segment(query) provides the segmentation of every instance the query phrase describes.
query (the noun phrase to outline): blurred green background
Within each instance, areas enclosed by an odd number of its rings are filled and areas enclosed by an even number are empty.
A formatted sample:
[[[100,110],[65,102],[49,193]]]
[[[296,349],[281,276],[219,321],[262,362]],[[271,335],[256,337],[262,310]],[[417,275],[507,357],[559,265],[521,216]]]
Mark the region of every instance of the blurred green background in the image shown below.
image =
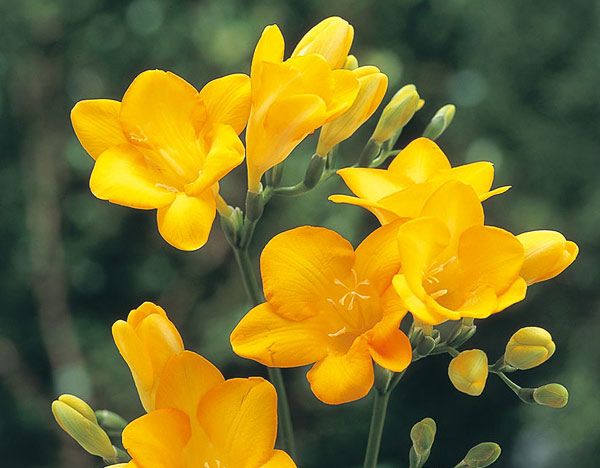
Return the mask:
[[[407,466],[410,426],[428,415],[438,422],[438,436],[429,467],[453,467],[470,447],[481,441],[496,441],[505,449],[497,466],[522,468],[597,467],[600,454],[600,322],[598,286],[600,203],[600,2],[593,0],[479,0],[337,0],[255,1],[229,0],[169,2],[165,0],[1,0],[0,5],[0,188],[2,260],[0,264],[0,453],[3,466],[42,467],[88,467],[101,466],[55,428],[48,405],[56,395],[66,391],[86,398],[97,408],[112,408],[130,419],[142,413],[130,376],[111,340],[110,325],[146,299],[165,306],[190,347],[214,361],[228,377],[263,374],[261,367],[232,355],[227,335],[247,307],[230,251],[217,227],[207,246],[195,253],[178,252],[160,240],[152,214],[115,206],[95,199],[86,187],[92,163],[75,139],[69,123],[69,109],[79,99],[107,97],[118,99],[138,72],[152,68],[171,69],[199,87],[209,79],[231,72],[247,71],[253,47],[264,25],[278,22],[291,46],[318,20],[331,15],[345,16],[357,29],[353,50],[363,64],[377,64],[390,76],[390,92],[413,81],[427,102],[406,131],[400,144],[418,135],[438,107],[450,101],[458,106],[456,120],[439,142],[454,164],[486,159],[496,163],[496,185],[513,184],[511,192],[486,202],[488,222],[516,231],[545,228],[560,230],[582,247],[578,262],[558,279],[531,288],[527,301],[481,323],[469,347],[482,347],[495,359],[512,333],[526,324],[550,329],[559,348],[549,364],[515,377],[520,384],[534,386],[557,380],[570,388],[571,402],[561,411],[522,405],[500,381],[491,377],[482,398],[473,398],[456,392],[447,379],[447,356],[439,356],[416,363],[393,395],[381,453],[381,467]],[[370,399],[338,407],[323,406],[308,392],[303,369],[286,370],[302,462],[304,467],[352,467],[361,464],[368,427]],[[375,224],[373,217],[356,207],[333,205],[325,197],[344,188],[336,178],[314,192],[298,199],[276,199],[269,205],[254,246],[256,253],[275,233],[302,224],[328,225],[357,243]],[[223,183],[224,196],[233,204],[243,200],[245,175],[240,169]],[[286,169],[289,182],[298,180],[315,141],[309,138]],[[373,127],[372,121],[341,149],[350,161]]]

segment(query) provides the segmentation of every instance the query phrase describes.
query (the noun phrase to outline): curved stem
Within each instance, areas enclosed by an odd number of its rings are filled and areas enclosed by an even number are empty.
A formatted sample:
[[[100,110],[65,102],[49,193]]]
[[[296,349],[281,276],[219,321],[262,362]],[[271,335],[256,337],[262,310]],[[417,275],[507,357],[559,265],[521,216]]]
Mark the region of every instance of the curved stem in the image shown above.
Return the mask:
[[[371,419],[369,435],[363,468],[376,468],[382,437],[388,403],[391,391],[383,392],[376,390],[374,395],[373,410]]]
[[[285,451],[294,459],[296,458],[293,428],[287,395],[281,369],[268,367],[269,379],[277,391],[278,399],[279,427],[279,433],[282,446]],[[263,297],[258,285],[258,282],[247,250],[233,247],[236,260],[242,279],[248,297],[254,306],[258,305],[263,302]]]

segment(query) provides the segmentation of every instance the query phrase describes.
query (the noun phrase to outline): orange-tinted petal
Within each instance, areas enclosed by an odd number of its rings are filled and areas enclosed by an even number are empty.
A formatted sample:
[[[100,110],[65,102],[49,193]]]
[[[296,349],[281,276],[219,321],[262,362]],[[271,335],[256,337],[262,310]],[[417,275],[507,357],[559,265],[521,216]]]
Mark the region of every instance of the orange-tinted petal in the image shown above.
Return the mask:
[[[261,468],[295,468],[296,465],[289,455],[285,452],[281,450],[274,450],[273,455]]]
[[[374,361],[381,366],[394,372],[400,372],[407,368],[411,361],[412,357],[412,350],[410,342],[407,336],[399,329],[399,325],[402,315],[395,314],[384,317],[367,335],[369,350],[370,354]]]

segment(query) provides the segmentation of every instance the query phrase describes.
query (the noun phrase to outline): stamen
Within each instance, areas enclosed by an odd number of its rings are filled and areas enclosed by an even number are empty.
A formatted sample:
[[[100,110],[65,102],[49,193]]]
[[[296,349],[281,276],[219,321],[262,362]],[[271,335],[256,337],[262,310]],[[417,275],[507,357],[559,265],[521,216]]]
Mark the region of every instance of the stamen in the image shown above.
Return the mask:
[[[328,336],[331,337],[336,337],[345,334],[346,332],[347,331],[345,326],[341,328],[341,329],[334,333],[329,333]]]
[[[440,289],[440,290],[433,292],[430,295],[431,298],[436,299],[447,294],[449,290],[445,289]]]

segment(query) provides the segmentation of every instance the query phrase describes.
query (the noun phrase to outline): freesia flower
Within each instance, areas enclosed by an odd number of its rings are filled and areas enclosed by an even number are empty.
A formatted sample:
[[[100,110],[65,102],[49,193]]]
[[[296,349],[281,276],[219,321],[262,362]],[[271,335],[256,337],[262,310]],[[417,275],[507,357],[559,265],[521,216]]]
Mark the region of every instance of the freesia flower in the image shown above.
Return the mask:
[[[524,249],[518,239],[511,233],[502,229],[484,225],[483,210],[477,194],[473,188],[460,182],[450,181],[439,188],[426,202],[418,218],[402,224],[398,229],[399,252],[402,270],[393,279],[394,288],[404,304],[419,321],[434,325],[449,320],[456,320],[464,317],[483,318],[500,311],[524,298],[527,287],[526,281],[520,276],[524,260]]]
[[[347,21],[339,17],[334,16],[323,20],[308,31],[299,42],[292,54],[292,57],[303,56],[316,53],[322,55],[327,61],[332,69],[342,68],[346,61],[354,36],[354,29]]]
[[[128,424],[122,435],[123,446],[133,458],[128,467],[176,468],[221,467],[260,468],[291,468],[296,466],[286,452],[274,449],[277,432],[277,397],[274,387],[262,378],[242,378],[225,380],[217,368],[201,356],[188,350],[170,358],[162,372],[156,394],[156,409]]]
[[[387,89],[388,78],[385,74],[381,73],[377,67],[371,66],[363,66],[352,71],[358,80],[359,84],[359,92],[354,102],[350,108],[336,119],[324,125],[321,130],[316,152],[318,155],[325,156],[329,153],[334,146],[345,140],[355,133],[358,128],[369,119],[378,107],[382,100]]]
[[[91,192],[98,198],[129,207],[148,210],[156,209],[159,232],[168,243],[181,250],[196,250],[206,243],[214,219],[218,198],[218,181],[243,161],[244,149],[238,135],[246,124],[250,103],[250,86],[248,76],[240,74],[226,76],[210,82],[199,92],[191,85],[173,73],[156,70],[142,72],[132,83],[124,95],[122,102],[104,99],[80,101],[71,112],[72,124],[82,145],[96,161],[90,179]]]
[[[130,369],[143,406],[146,411],[152,411],[156,406],[155,398],[160,375],[170,358],[184,351],[184,344],[178,331],[174,325],[168,318],[164,309],[150,302],[145,302],[139,307],[129,313],[127,321],[119,320],[113,325],[112,330],[114,340],[120,353]]]
[[[356,197],[344,195],[333,195],[328,198],[337,203],[346,203],[364,207],[373,213],[383,225],[399,218],[409,219],[415,217],[420,213],[427,198],[446,182],[456,180],[472,187],[481,201],[506,191],[511,187],[501,187],[490,191],[494,175],[493,165],[489,162],[477,162],[452,168],[447,158],[436,143],[426,138],[418,138],[412,142],[396,156],[387,169],[365,168],[347,168],[339,170],[338,173]]]
[[[252,103],[246,136],[248,176],[248,189],[257,193],[260,189],[260,179],[265,172],[284,160],[299,143],[310,133],[345,112],[353,104],[358,92],[358,80],[350,70],[333,70],[328,62],[321,53],[310,53],[306,55],[295,56],[283,61],[284,49],[284,40],[280,30],[275,24],[265,28],[254,52],[251,70]]]
[[[390,286],[392,277],[398,270],[399,256],[395,233],[398,226],[391,224],[375,231],[363,241],[355,251],[347,240],[331,230],[314,227],[300,227],[277,235],[268,243],[261,255],[261,271],[266,302],[252,309],[240,322],[231,334],[232,348],[238,355],[252,359],[270,367],[295,367],[316,363],[307,374],[313,393],[325,403],[340,404],[361,398],[368,393],[374,382],[373,361],[390,371],[403,371],[411,361],[411,347],[407,338],[399,328],[399,323],[406,313]]]

